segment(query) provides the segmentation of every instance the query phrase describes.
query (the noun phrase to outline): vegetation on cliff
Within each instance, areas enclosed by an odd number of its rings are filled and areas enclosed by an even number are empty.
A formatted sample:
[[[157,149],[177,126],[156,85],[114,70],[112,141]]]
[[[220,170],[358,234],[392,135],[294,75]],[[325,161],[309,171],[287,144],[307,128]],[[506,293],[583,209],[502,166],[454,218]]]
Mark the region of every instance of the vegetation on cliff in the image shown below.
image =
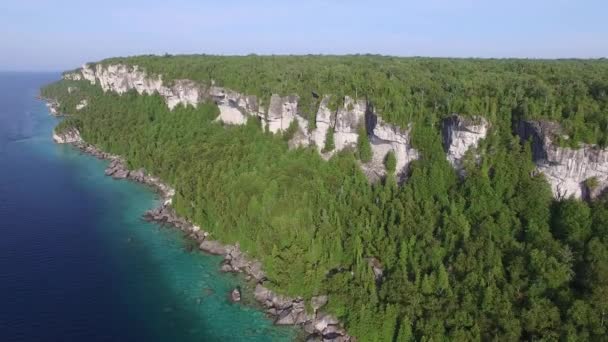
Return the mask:
[[[402,58],[365,55],[357,56],[235,56],[182,55],[178,56],[141,56],[109,59],[99,62],[105,65],[121,63],[142,68],[152,74],[160,74],[167,83],[179,79],[190,79],[207,85],[212,79],[218,84],[245,94],[257,95],[267,103],[272,93],[284,95],[299,94],[301,103],[300,110],[314,118],[314,94],[333,94],[330,108],[339,106],[337,101],[345,95],[357,98],[368,98],[382,115],[385,120],[403,126],[423,119],[433,122],[452,113],[480,115],[493,119],[511,113],[520,118],[542,118],[560,122],[570,136],[569,140],[562,143],[576,145],[579,141],[608,145],[608,120],[605,114],[608,110],[608,60],[518,60],[514,59],[494,60],[422,58]]]
[[[302,91],[296,85],[315,75],[315,89],[322,93],[368,94],[395,121],[415,121],[412,143],[422,156],[412,164],[408,181],[399,187],[392,176],[382,183],[369,184],[358,166],[362,151],[340,152],[326,163],[313,148],[289,150],[282,136],[265,133],[255,118],[242,126],[225,126],[213,121],[219,111],[214,104],[168,110],[161,96],[116,95],[79,81],[62,81],[43,89],[43,96],[58,99],[63,111],[74,115],[62,125],[77,125],[85,140],[111,153],[124,155],[132,168],[144,167],[176,188],[175,210],[211,232],[214,238],[230,243],[238,241],[249,254],[261,260],[274,288],[288,295],[330,294],[328,309],[346,323],[349,332],[363,341],[456,340],[602,340],[608,332],[608,203],[605,199],[589,204],[577,200],[553,201],[547,182],[534,170],[529,147],[511,134],[511,120],[522,115],[557,116],[585,139],[599,139],[607,133],[593,124],[606,120],[606,94],[592,92],[591,84],[606,90],[606,79],[593,74],[606,72],[605,62],[547,61],[467,61],[365,57],[297,57],[226,57],[188,57],[145,57],[109,60],[139,64],[152,72],[167,73],[167,78],[214,79],[229,87],[250,94],[262,89],[284,93]],[[482,144],[483,155],[479,165],[467,165],[466,178],[460,180],[444,156],[437,118],[452,111],[489,114],[496,129]],[[571,113],[571,106],[586,102],[591,110],[581,118]],[[84,97],[90,104],[78,112],[72,107]],[[371,63],[368,73],[358,70],[358,63]],[[558,115],[547,109],[562,105]],[[376,274],[372,266],[382,266],[382,275]],[[547,90],[536,95],[536,86]],[[67,92],[69,85],[79,90]],[[393,166],[393,156],[385,161]]]

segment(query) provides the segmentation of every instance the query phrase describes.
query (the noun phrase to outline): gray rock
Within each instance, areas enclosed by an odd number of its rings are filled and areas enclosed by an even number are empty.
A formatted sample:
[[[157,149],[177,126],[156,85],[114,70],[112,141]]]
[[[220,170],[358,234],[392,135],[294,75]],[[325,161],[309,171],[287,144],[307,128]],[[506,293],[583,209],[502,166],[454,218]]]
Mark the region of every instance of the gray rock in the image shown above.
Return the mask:
[[[234,270],[230,263],[223,262],[220,268],[221,273],[222,272],[226,272],[226,273],[230,272],[234,272]]]
[[[381,280],[381,279],[383,275],[383,267],[381,263],[377,258],[373,257],[369,258],[368,259],[368,263],[370,267],[371,267],[377,281]]]
[[[129,175],[130,179],[131,179],[138,182],[144,182],[146,178],[145,171],[143,168],[132,172]]]
[[[262,266],[261,262],[257,261],[251,263],[249,269],[248,273],[254,278],[258,281],[263,281],[266,277],[265,273],[262,270]]]
[[[474,117],[468,118],[454,114],[442,120],[442,135],[443,145],[446,152],[447,159],[457,171],[462,171],[463,165],[462,165],[466,152],[473,148],[477,147],[480,140],[486,137],[489,125],[487,121],[482,117]]]
[[[280,325],[293,325],[297,322],[294,316],[291,311],[292,310],[285,310],[280,313],[278,317],[275,321],[275,324]]]
[[[234,288],[230,293],[230,298],[232,302],[239,302],[241,299],[241,294],[239,290],[240,289]]]
[[[539,121],[519,121],[516,132],[523,141],[531,140],[533,158],[538,170],[544,174],[551,187],[554,197],[558,198],[566,198],[572,196],[576,198],[582,198],[586,194],[591,198],[600,194],[608,187],[608,149],[602,149],[595,145],[579,144],[579,148],[561,147],[553,142],[557,138],[568,139],[559,124],[553,122]],[[585,184],[589,178],[596,178],[596,186],[591,193],[586,191]]]
[[[218,242],[219,241],[205,240],[200,244],[199,248],[204,251],[210,254],[219,255],[223,255],[227,253],[225,246]]]
[[[313,309],[315,312],[327,304],[328,300],[328,296],[326,295],[319,295],[321,296],[316,296],[311,298],[311,305]]]
[[[124,179],[128,177],[129,175],[129,171],[127,170],[119,169],[121,170],[116,170],[112,175],[113,178],[116,179]]]
[[[268,289],[260,284],[257,284],[254,291],[254,295],[255,299],[259,302],[264,303],[271,300],[272,296],[272,292]]]
[[[323,333],[328,326],[333,325],[337,325],[340,323],[339,322],[334,316],[330,315],[322,315],[316,319],[313,324],[314,324],[315,331],[320,332],[318,333]]]

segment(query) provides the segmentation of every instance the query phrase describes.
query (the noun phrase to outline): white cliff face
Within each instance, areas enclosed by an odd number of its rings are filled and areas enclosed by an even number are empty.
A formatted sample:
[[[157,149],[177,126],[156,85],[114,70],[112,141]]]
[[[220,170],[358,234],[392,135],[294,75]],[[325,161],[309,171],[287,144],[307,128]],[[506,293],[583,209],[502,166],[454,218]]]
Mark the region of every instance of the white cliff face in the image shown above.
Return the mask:
[[[63,144],[79,143],[84,141],[83,140],[79,132],[77,129],[73,128],[74,129],[70,129],[63,131],[65,132],[58,133],[54,131],[53,134],[53,139],[56,143]]]
[[[275,133],[286,130],[296,118],[297,113],[298,97],[296,96],[291,96],[281,97],[274,93],[271,97],[267,115],[266,117],[269,131]]]
[[[67,80],[72,80],[77,81],[82,80],[82,76],[81,73],[77,72],[70,72],[72,73],[67,73],[63,75],[63,78]]]
[[[294,135],[290,140],[288,144],[290,148],[306,147],[310,146],[311,142],[311,135],[309,132],[308,124],[308,120],[297,114],[295,117],[298,123],[298,128]]]
[[[220,114],[216,120],[229,124],[234,124],[236,125],[245,124],[249,115],[264,117],[263,113],[259,112],[260,108],[256,96],[248,96],[220,87],[212,86],[209,90],[208,96],[214,100],[220,110]]]
[[[384,163],[387,154],[391,151],[395,154],[396,160],[396,168],[395,173],[401,180],[407,175],[408,167],[411,161],[418,159],[419,155],[418,151],[411,146],[411,128],[403,129],[399,127],[385,123],[375,114],[371,113],[368,117],[368,129],[371,133],[369,138],[372,150],[372,161],[365,166],[365,170],[370,177],[380,177],[386,174]]]
[[[553,143],[553,137],[561,133],[559,125],[550,122],[520,121],[518,128],[518,133],[522,139],[527,140],[532,139],[533,157],[539,171],[543,173],[550,184],[554,197],[558,198],[567,198],[571,196],[578,198],[588,197],[593,198],[608,189],[608,149],[601,149],[595,145],[581,144],[581,148],[575,149],[564,147],[560,147]],[[595,189],[586,189],[585,182],[593,177],[597,182]]]
[[[85,99],[81,100],[76,106],[76,110],[80,110],[84,108],[88,105],[88,101]]]
[[[356,147],[359,134],[359,127],[365,125],[365,115],[367,108],[367,104],[365,100],[355,100],[347,96],[344,99],[344,105],[339,108],[336,114],[334,129],[334,136],[335,150],[340,151],[348,147]]]
[[[325,145],[326,136],[329,129],[333,129],[333,124],[335,117],[332,113],[328,106],[330,100],[330,96],[324,96],[320,103],[316,116],[316,120],[315,124],[316,128],[312,131],[311,138],[311,143],[314,143],[319,151],[323,149]]]
[[[134,89],[140,94],[146,94],[150,95],[156,93],[164,97],[169,108],[172,109],[179,104],[196,106],[201,99],[201,90],[199,86],[193,82],[188,80],[177,80],[171,88],[164,86],[161,76],[154,78],[148,76],[145,71],[140,70],[137,66],[131,67],[124,65],[109,65],[106,67],[98,63],[93,70],[89,65],[84,65],[80,70],[82,78],[94,85],[99,84],[104,92],[111,91],[122,94]],[[63,77],[69,79],[79,79],[77,75],[69,74]]]
[[[489,126],[488,122],[482,117],[465,118],[455,114],[443,120],[442,125],[442,135],[444,148],[446,152],[446,158],[457,171],[462,171],[463,167],[463,159],[465,155],[469,150],[477,147],[480,140],[485,138],[487,134]]]
[[[282,97],[276,93],[271,96],[266,113],[259,99],[254,96],[249,96],[224,88],[215,86],[212,80],[209,87],[203,86],[189,80],[178,80],[170,87],[164,85],[160,75],[152,77],[138,67],[119,64],[104,66],[99,64],[94,67],[85,64],[78,72],[65,74],[63,78],[75,80],[86,80],[93,84],[98,84],[105,92],[110,91],[123,94],[134,89],[138,94],[158,94],[164,98],[168,107],[172,109],[179,105],[190,105],[195,106],[203,100],[214,99],[221,113],[216,120],[228,124],[245,124],[249,116],[259,117],[271,133],[285,132],[294,121],[298,121],[298,128],[288,145],[293,148],[314,145],[320,152],[325,146],[325,142],[328,131],[333,129],[335,150],[321,154],[326,159],[331,157],[334,153],[349,147],[356,147],[359,136],[359,128],[366,124],[367,102],[346,96],[343,105],[334,113],[328,108],[329,96],[323,96],[316,115],[315,129],[309,133],[307,120],[298,114],[298,97],[294,95]],[[385,175],[384,159],[389,151],[394,151],[397,161],[397,174],[403,176],[406,172],[408,163],[418,157],[418,152],[410,146],[409,129],[404,129],[385,123],[373,113],[374,123],[372,129],[368,128],[373,154],[373,160],[365,166],[366,171],[372,170],[376,176]]]

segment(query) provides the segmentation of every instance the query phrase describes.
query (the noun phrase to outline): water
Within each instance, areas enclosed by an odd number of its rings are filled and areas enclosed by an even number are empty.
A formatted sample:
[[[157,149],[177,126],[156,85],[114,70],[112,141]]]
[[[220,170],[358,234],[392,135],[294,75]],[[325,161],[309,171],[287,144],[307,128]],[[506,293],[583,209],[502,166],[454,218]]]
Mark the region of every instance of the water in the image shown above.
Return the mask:
[[[0,341],[290,341],[296,337],[294,329],[273,326],[260,310],[248,305],[230,303],[226,294],[236,286],[246,286],[239,277],[217,272],[220,258],[189,251],[189,242],[177,231],[141,221],[141,213],[156,205],[158,200],[152,191],[141,185],[125,181],[116,181],[103,175],[105,162],[82,154],[71,147],[53,144],[50,133],[57,120],[48,115],[45,105],[34,98],[40,86],[60,78],[57,74],[0,73]],[[254,302],[246,296],[245,301]]]

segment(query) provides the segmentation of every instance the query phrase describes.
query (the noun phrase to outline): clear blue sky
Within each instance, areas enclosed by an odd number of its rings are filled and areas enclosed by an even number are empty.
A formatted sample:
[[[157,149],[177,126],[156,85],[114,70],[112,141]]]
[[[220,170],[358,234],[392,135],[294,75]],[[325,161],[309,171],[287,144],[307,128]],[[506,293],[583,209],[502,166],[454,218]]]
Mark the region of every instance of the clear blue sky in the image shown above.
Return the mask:
[[[0,0],[0,70],[60,70],[77,67],[84,62],[98,60],[106,57],[153,53],[264,54],[317,54],[375,53],[408,56],[502,57],[557,58],[566,57],[608,57],[608,0],[434,0],[420,1],[298,0],[248,0],[132,0]]]

